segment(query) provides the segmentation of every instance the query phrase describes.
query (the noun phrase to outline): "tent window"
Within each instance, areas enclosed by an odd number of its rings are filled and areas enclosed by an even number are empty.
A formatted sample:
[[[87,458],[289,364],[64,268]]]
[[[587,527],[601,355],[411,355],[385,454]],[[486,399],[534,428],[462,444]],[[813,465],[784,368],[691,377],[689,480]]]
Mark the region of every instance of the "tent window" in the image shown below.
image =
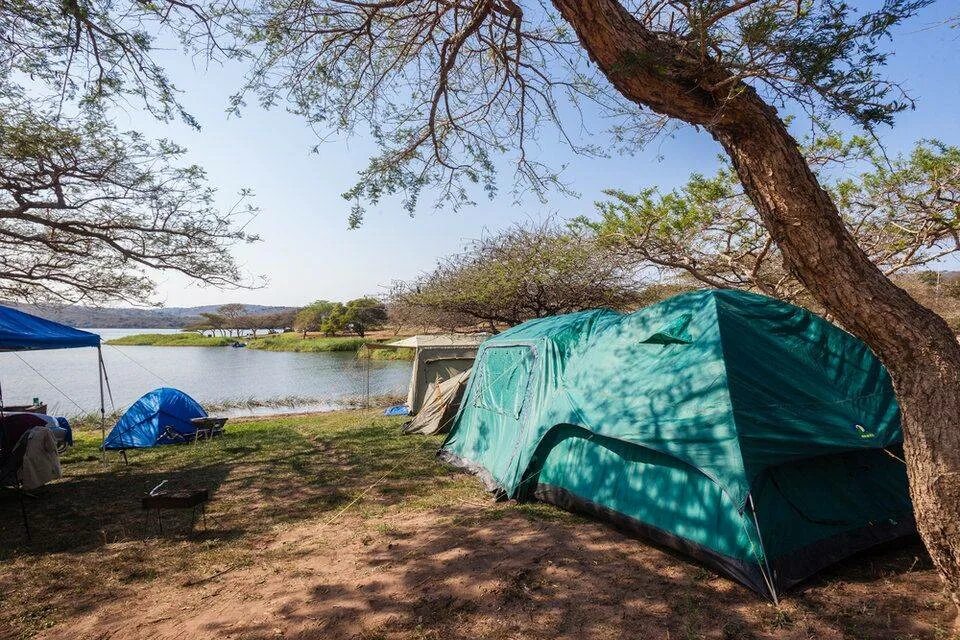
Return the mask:
[[[535,357],[533,349],[527,346],[512,346],[510,347],[490,347],[485,350],[478,380],[480,393],[476,394],[475,406],[482,408],[510,417],[515,420],[520,418],[526,396]]]

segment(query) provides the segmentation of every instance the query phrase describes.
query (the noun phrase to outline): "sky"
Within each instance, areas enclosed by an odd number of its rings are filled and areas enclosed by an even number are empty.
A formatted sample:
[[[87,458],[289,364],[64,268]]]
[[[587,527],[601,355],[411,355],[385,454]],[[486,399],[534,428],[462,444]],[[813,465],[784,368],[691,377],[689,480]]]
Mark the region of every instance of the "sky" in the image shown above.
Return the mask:
[[[261,236],[262,242],[237,248],[235,255],[247,273],[267,276],[267,285],[253,290],[216,290],[167,273],[154,274],[159,289],[156,301],[166,306],[189,306],[239,301],[250,304],[299,306],[316,299],[345,300],[369,294],[382,294],[392,280],[413,278],[431,269],[439,257],[460,251],[466,242],[522,221],[551,215],[567,218],[590,213],[606,187],[635,191],[654,185],[665,191],[684,183],[692,172],[711,173],[718,165],[719,146],[705,133],[688,127],[659,138],[632,156],[580,158],[545,134],[540,152],[557,166],[566,165],[563,176],[578,193],[578,198],[552,193],[544,204],[534,197],[518,201],[509,191],[512,175],[499,175],[500,195],[495,199],[478,198],[477,205],[455,212],[433,210],[429,193],[423,200],[428,204],[411,217],[393,200],[370,209],[361,228],[349,231],[347,224],[350,204],[339,195],[351,187],[375,148],[365,136],[324,141],[317,154],[310,153],[318,138],[302,119],[279,108],[267,111],[250,105],[240,118],[226,116],[227,99],[242,82],[243,66],[233,64],[199,69],[191,57],[172,49],[159,55],[174,83],[183,90],[182,103],[202,124],[199,133],[180,123],[160,124],[137,112],[125,111],[116,118],[119,127],[139,130],[150,136],[169,138],[189,148],[187,159],[204,167],[223,204],[230,204],[241,189],[252,188],[260,212],[247,229]],[[916,110],[900,114],[895,127],[880,130],[880,137],[890,154],[908,151],[917,140],[933,137],[960,146],[960,30],[935,25],[957,9],[952,1],[941,1],[895,32],[886,78],[902,82],[917,102]],[[864,0],[852,4],[870,8],[880,3]],[[943,266],[957,269],[958,259]],[[849,129],[844,122],[836,122],[837,129]]]

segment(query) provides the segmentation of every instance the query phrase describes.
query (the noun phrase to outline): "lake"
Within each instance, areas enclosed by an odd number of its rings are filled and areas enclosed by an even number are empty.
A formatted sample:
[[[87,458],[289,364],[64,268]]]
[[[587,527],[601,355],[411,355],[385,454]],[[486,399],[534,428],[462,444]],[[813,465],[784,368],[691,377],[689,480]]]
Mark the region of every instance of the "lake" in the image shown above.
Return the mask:
[[[162,386],[178,387],[202,403],[241,405],[217,413],[225,415],[240,415],[336,409],[365,396],[368,375],[371,396],[405,394],[410,373],[410,363],[401,361],[369,361],[357,360],[354,352],[308,353],[276,352],[224,347],[178,347],[114,346],[104,344],[102,348],[115,408],[121,411],[147,391]],[[96,350],[91,348],[0,353],[0,380],[5,404],[25,404],[37,397],[48,404],[50,414],[70,416],[99,410],[99,396]],[[106,340],[137,333],[173,333],[177,330],[147,329],[88,329]],[[109,397],[106,410],[111,410]]]

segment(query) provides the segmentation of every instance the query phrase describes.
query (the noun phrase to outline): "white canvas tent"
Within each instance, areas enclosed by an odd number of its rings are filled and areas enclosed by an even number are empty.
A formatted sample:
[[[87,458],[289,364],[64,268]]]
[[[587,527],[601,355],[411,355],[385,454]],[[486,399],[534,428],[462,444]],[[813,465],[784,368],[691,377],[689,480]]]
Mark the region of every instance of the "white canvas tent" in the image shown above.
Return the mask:
[[[407,403],[411,414],[416,414],[422,406],[431,386],[441,383],[471,368],[479,346],[490,334],[462,334],[420,335],[407,338],[390,343],[385,346],[397,348],[410,348],[416,350],[410,380]]]
[[[449,430],[459,408],[471,369],[469,369],[437,384],[430,383],[423,403],[419,411],[410,422],[406,423],[403,429],[404,433],[432,434],[445,433]]]

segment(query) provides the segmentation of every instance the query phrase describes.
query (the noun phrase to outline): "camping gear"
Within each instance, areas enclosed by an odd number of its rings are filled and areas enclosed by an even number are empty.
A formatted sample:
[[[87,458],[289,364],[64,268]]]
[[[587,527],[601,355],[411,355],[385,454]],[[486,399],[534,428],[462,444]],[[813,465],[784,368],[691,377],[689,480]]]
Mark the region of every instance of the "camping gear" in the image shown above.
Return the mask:
[[[5,412],[17,412],[32,413],[47,414],[48,408],[46,403],[35,402],[29,405],[4,405],[3,410]]]
[[[73,438],[72,429],[65,417],[56,417],[40,413],[30,412],[9,412],[4,409],[0,418],[0,429],[16,431],[18,429],[26,430],[35,426],[45,425],[50,429],[55,440],[59,452],[65,452],[68,447],[73,445]]]
[[[100,337],[96,334],[54,322],[8,307],[0,306],[0,351],[16,351],[92,347],[97,349],[98,374],[100,385],[100,402],[101,432],[105,432],[105,403],[104,386],[106,382],[106,372],[100,347]],[[10,488],[18,492],[26,537],[30,540],[30,529],[19,475],[26,450],[27,441],[24,436],[31,426],[25,426],[29,419],[15,418],[8,424],[2,392],[0,388],[0,459],[0,487]],[[25,409],[46,411],[46,406],[34,398],[32,404]],[[12,438],[15,430],[22,431],[18,437]],[[64,436],[72,441],[72,433]]]
[[[101,433],[105,435],[105,384],[109,385],[100,345],[100,336],[96,334],[51,321],[8,307],[0,306],[0,351],[16,351],[92,347],[97,348],[98,373],[100,385],[100,401]],[[22,411],[46,414],[47,406],[35,397],[31,405],[17,406],[4,406],[2,391],[0,389],[0,417],[8,411]],[[72,432],[67,440],[72,444]]]
[[[596,310],[529,321],[491,338],[482,345],[460,411],[439,456],[479,474],[492,489],[511,499],[535,498],[604,518],[668,547],[679,549],[775,601],[779,593],[838,560],[915,531],[901,448],[900,416],[888,372],[863,342],[809,311],[771,298],[739,291],[706,290],[680,295],[630,314]]]
[[[219,417],[199,417],[197,418],[192,418],[191,422],[196,428],[194,438],[194,442],[204,439],[208,439],[223,435],[227,418]]]
[[[102,448],[106,450],[123,450],[189,442],[197,439],[197,425],[191,421],[195,418],[207,418],[207,413],[192,397],[177,389],[163,387],[149,392],[136,401],[120,418],[105,440]]]
[[[490,333],[470,334],[418,335],[393,342],[382,346],[390,348],[406,348],[415,349],[407,402],[410,414],[415,415],[420,409],[427,394],[428,386],[448,379],[470,368],[476,356],[478,345],[488,338]]]
[[[20,504],[22,520],[27,541],[31,541],[31,534],[24,496],[21,485],[19,473],[26,450],[26,436],[25,432],[11,445],[3,445],[0,449],[0,488],[12,489],[17,495]],[[4,434],[0,433],[0,441]]]
[[[204,529],[206,529],[205,511],[206,504],[210,498],[209,490],[189,487],[178,489],[161,489],[168,481],[164,480],[153,488],[149,493],[141,498],[141,508],[149,514],[149,510],[155,510],[159,532],[163,534],[162,509],[191,509],[191,518],[189,528],[192,529],[196,518],[197,509],[199,508],[202,518]]]
[[[408,434],[417,433],[427,435],[431,434],[446,433],[458,411],[471,370],[467,370],[439,383],[429,385],[425,401],[416,416],[404,426],[403,431]]]
[[[7,351],[85,347],[99,347],[101,339],[98,335],[44,319],[9,307],[0,306],[0,350]]]
[[[32,490],[40,487],[52,480],[60,478],[62,474],[57,444],[52,431],[46,424],[32,428],[22,437],[26,439],[25,450],[18,475],[22,489]]]
[[[405,416],[410,414],[409,407],[405,404],[398,405],[394,405],[389,407],[384,410],[383,415],[388,416]]]

